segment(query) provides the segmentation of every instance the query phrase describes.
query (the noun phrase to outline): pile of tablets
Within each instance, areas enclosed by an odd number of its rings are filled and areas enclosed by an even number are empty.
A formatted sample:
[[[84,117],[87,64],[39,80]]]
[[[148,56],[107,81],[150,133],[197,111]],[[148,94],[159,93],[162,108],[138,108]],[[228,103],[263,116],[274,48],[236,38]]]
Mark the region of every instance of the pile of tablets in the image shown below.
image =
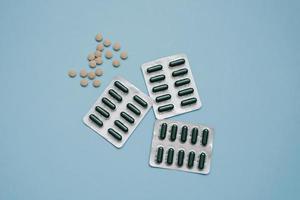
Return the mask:
[[[141,66],[146,85],[148,90],[149,96],[143,93],[130,82],[119,76],[114,78],[88,112],[83,119],[85,124],[103,137],[117,148],[121,148],[152,106],[157,120],[154,125],[153,135],[149,161],[150,166],[158,168],[172,169],[202,174],[208,174],[210,170],[213,143],[214,129],[202,125],[165,119],[167,118],[199,109],[202,105],[189,63],[186,55],[182,54],[175,55],[148,62]],[[103,41],[104,46],[109,46],[111,41]],[[111,57],[111,55],[106,55],[106,57]]]
[[[98,33],[95,37],[95,39],[98,43],[96,47],[96,51],[91,53],[87,55],[88,63],[89,67],[91,68],[89,72],[84,68],[80,70],[80,75],[81,79],[80,84],[83,88],[84,87],[88,86],[89,80],[93,80],[93,86],[95,87],[99,87],[101,83],[101,81],[94,78],[104,75],[103,74],[103,69],[98,67],[97,69],[97,65],[102,65],[103,63],[102,55],[105,50],[104,56],[108,61],[114,57],[113,52],[117,53],[121,50],[121,46],[119,42],[115,42],[112,46],[112,50],[108,49],[111,45],[111,41],[108,39],[103,40],[103,37],[101,33]],[[119,55],[120,59],[125,60],[129,57],[126,51],[122,51]],[[68,73],[69,77],[74,78],[77,74],[76,70],[72,69],[70,69]],[[112,66],[117,67],[121,66],[120,60],[116,59],[113,59],[112,64]]]

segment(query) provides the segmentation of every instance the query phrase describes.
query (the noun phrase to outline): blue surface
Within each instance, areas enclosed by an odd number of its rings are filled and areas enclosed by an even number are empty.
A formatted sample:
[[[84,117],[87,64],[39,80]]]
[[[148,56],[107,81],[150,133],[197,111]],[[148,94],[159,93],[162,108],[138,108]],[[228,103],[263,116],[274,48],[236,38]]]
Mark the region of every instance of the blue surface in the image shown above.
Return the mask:
[[[300,91],[300,25],[300,1],[220,1],[216,2],[206,1],[129,1],[84,1],[80,3],[72,1],[7,1],[0,2],[0,25],[1,29],[0,46],[1,63],[0,136],[0,200],[107,199],[249,199],[300,199],[299,173],[300,165]],[[203,103],[203,109],[171,119],[206,124],[216,129],[211,173],[207,176],[168,170],[150,168],[148,163],[154,115],[152,110],[120,151],[82,124],[82,118],[114,75],[122,75],[146,93],[146,89],[140,69],[142,63],[177,53],[187,53]],[[79,87],[79,78],[71,79],[66,76],[69,68],[79,69],[87,66],[86,55],[95,48],[94,36],[97,32],[101,32],[113,41],[118,40],[129,53],[129,59],[118,69],[112,68],[109,62],[104,63],[105,73],[102,79],[103,85],[98,90],[92,87],[84,88]]]

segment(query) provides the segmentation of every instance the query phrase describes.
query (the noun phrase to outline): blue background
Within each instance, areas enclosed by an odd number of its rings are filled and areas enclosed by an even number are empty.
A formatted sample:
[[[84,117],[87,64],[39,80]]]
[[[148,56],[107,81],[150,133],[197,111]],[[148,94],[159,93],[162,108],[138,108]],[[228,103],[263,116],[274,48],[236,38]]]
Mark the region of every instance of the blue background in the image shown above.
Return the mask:
[[[300,38],[300,5],[299,1],[227,1],[81,1],[5,1],[0,2],[0,75],[1,92],[0,105],[0,200],[26,199],[30,200],[77,199],[265,199],[300,199],[300,155],[300,111]],[[178,53],[187,53],[203,104],[200,110],[172,118],[189,122],[206,124],[216,129],[211,173],[207,176],[149,167],[148,163],[154,117],[153,110],[148,114],[122,149],[118,150],[83,124],[80,120],[115,75],[122,75],[146,93],[146,89],[140,69],[142,63]],[[119,41],[129,53],[129,59],[116,70],[107,60],[103,65],[106,74],[101,79],[104,85],[97,89],[92,87],[84,88],[79,87],[79,78],[71,79],[66,75],[69,68],[80,69],[87,66],[86,55],[95,49],[94,35],[98,32],[114,41]]]

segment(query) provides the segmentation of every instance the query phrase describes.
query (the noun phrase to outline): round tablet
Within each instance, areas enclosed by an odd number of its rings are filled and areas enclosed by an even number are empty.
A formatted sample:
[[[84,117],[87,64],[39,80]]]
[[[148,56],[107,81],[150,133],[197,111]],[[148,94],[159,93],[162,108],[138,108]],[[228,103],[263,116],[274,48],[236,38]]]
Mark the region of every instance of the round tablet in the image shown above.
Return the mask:
[[[88,60],[90,61],[95,59],[95,54],[94,53],[90,53],[88,56]]]
[[[89,62],[89,66],[92,68],[95,68],[96,66],[96,60],[93,60]]]
[[[123,53],[122,51],[120,55],[121,59],[123,59],[124,60],[128,58],[127,52],[123,51]]]
[[[112,65],[115,67],[119,67],[120,65],[120,61],[118,60],[113,60]]]
[[[103,44],[98,44],[96,48],[97,50],[102,51],[103,51],[104,47]]]
[[[96,75],[94,71],[90,71],[88,74],[88,78],[91,80],[93,80],[94,79]]]
[[[98,58],[96,57],[101,57],[102,56],[102,52],[98,50],[95,52],[95,57]]]
[[[105,53],[105,57],[108,59],[111,59],[113,56],[112,52],[109,50],[108,49]]]
[[[115,42],[117,43],[114,43],[113,48],[115,51],[119,51],[121,48],[121,46],[119,42]]]
[[[80,74],[81,77],[83,78],[87,77],[87,71],[85,69],[81,69]]]
[[[103,62],[101,57],[97,57],[95,60],[95,61],[97,65],[101,65]]]
[[[103,74],[103,70],[101,68],[97,68],[95,71],[95,74],[98,76],[102,76]]]
[[[101,85],[101,81],[99,80],[94,80],[93,83],[94,88],[95,87],[99,87]]]
[[[88,80],[87,79],[83,79],[80,81],[80,85],[83,87],[86,87],[88,84]]]
[[[77,74],[75,70],[72,69],[68,71],[69,78],[70,77],[72,78],[76,77]]]
[[[111,45],[111,41],[109,39],[105,39],[103,43],[105,47],[109,47]]]
[[[95,40],[99,42],[101,42],[103,38],[102,34],[100,33],[99,33],[95,36]]]

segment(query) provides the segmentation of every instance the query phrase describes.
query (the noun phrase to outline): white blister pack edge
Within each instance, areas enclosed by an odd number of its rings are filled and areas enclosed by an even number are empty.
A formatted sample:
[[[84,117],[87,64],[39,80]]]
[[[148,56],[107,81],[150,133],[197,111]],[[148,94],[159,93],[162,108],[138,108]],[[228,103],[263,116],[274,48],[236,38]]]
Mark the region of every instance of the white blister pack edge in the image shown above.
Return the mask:
[[[157,168],[171,169],[189,172],[203,174],[208,174],[210,171],[212,153],[214,133],[214,129],[208,127],[203,125],[195,124],[191,124],[191,123],[172,120],[156,120],[154,127],[153,134],[149,164],[151,166]],[[197,139],[197,143],[193,145],[190,143],[191,137],[191,132],[193,128],[199,128],[199,133]],[[181,133],[181,129],[184,125],[188,127],[188,136],[186,142],[182,143],[180,140]],[[170,132],[172,124],[176,124],[178,127],[176,140],[172,142],[170,139]],[[168,126],[166,138],[163,141],[159,138],[161,126],[165,122]],[[173,164],[169,166],[166,162],[167,157],[167,153],[169,148],[173,148],[174,150]],[[188,154],[190,151],[194,151],[196,156],[195,155],[194,165],[192,168],[188,168],[187,164],[188,162]],[[201,134],[204,129],[209,129],[209,135],[206,146],[201,145],[202,134]],[[185,154],[184,159],[183,166],[179,167],[177,164],[178,158],[177,158],[179,150],[184,150]],[[201,171],[198,168],[198,164],[200,155],[203,151],[206,155],[204,167]],[[156,162],[157,156],[157,152],[159,147],[164,147],[163,160],[160,164]]]
[[[150,62],[144,63],[141,67],[145,82],[147,87],[148,93],[154,101],[153,106],[154,112],[157,119],[163,119],[195,110],[200,109],[202,105],[198,92],[198,90],[194,80],[187,56],[184,54],[178,54],[166,57],[155,60]],[[182,77],[181,76],[177,77],[172,77],[172,72],[184,68],[188,69],[188,73]],[[167,91],[158,92],[154,93],[152,90],[153,87],[167,83],[168,87]],[[149,78],[161,74],[165,75],[165,80],[157,83],[151,83]],[[170,111],[166,112],[159,112],[158,109],[161,105],[172,104],[174,105],[174,109]],[[181,106],[181,101],[187,99],[193,97],[197,99],[197,102],[194,104],[186,106]],[[179,96],[178,91],[187,88],[193,88],[194,90],[193,94],[188,95],[184,96]],[[175,81],[179,80],[185,78],[190,78],[190,83],[179,87],[175,87]],[[165,94],[169,94],[172,96],[169,100],[158,103],[154,100],[159,96]],[[169,63],[179,59],[184,59],[185,61],[184,65],[173,67],[169,67]],[[157,65],[161,65],[163,66],[162,70],[152,73],[148,73],[147,70],[148,68]]]
[[[131,83],[125,79],[119,76],[113,77],[113,79],[100,96],[88,112],[83,118],[83,122],[90,128],[103,137],[117,148],[121,148],[126,142],[135,129],[150,109],[152,106],[153,102],[151,98],[142,92],[136,87]],[[110,96],[111,95],[107,92],[111,89],[113,89],[121,95],[123,99],[120,103]],[[110,115],[107,119],[99,114],[99,113],[95,111],[95,106],[99,106],[103,108],[108,111]],[[108,133],[108,128],[112,128],[122,135],[122,140],[120,141],[117,140]],[[140,116],[138,116],[133,113],[126,107],[127,103],[131,103],[137,107],[141,112]],[[115,120],[119,120],[129,128],[127,133],[122,132],[114,123]],[[132,124],[129,123],[120,116],[120,114],[122,111],[127,113],[135,119],[134,123]],[[103,97],[107,98],[116,105],[116,109],[112,110],[109,108],[101,101]],[[125,86],[127,87],[129,92],[127,94],[121,91],[114,85],[115,81],[119,81]],[[90,120],[89,115],[91,114],[96,115],[103,123],[102,127],[97,126],[94,122]],[[136,94],[143,99],[147,104],[147,109],[138,104],[133,98]]]

